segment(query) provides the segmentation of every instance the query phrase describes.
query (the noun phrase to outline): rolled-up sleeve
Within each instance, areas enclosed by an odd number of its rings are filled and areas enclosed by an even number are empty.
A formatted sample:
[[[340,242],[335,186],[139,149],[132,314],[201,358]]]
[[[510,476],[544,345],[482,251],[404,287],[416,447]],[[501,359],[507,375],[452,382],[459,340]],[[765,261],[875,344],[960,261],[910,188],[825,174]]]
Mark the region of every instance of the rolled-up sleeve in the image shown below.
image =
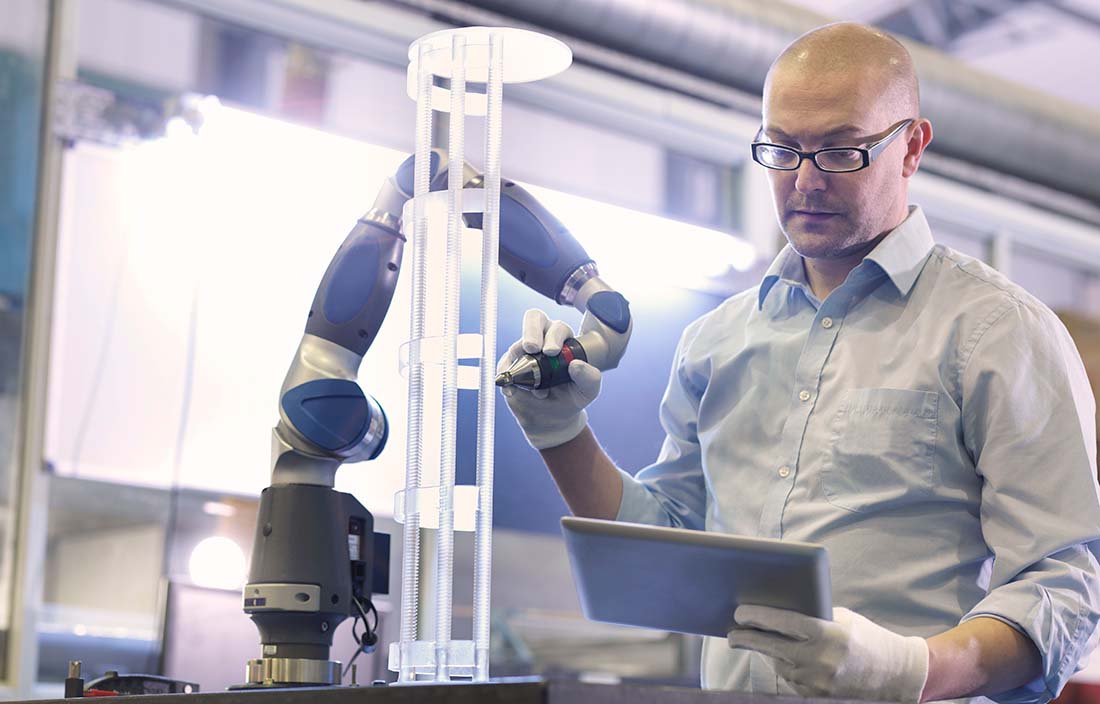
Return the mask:
[[[1057,694],[1095,646],[1100,609],[1100,495],[1096,479],[1095,403],[1080,358],[1065,328],[1049,310],[1031,302],[1007,297],[975,330],[964,347],[960,365],[965,442],[983,481],[980,516],[983,535],[993,556],[992,569],[982,574],[988,594],[963,617],[963,622],[981,616],[997,618],[1028,636],[1042,655],[1042,674],[1030,683],[991,698],[1003,704],[1046,702]]]
[[[616,520],[623,521],[703,530],[705,526],[707,495],[701,462],[700,444],[697,435],[697,423],[701,391],[689,380],[685,369],[692,342],[701,324],[700,319],[686,329],[678,344],[668,385],[659,408],[659,418],[666,436],[656,462],[643,469],[635,477],[622,470],[623,496]]]

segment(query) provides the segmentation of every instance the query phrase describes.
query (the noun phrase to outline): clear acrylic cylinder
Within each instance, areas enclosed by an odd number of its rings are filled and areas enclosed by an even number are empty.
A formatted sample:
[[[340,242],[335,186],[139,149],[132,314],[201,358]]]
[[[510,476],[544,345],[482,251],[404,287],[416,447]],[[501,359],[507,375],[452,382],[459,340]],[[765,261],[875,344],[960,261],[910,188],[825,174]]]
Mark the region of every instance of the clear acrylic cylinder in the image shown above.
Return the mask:
[[[411,247],[412,305],[409,340],[401,351],[402,366],[410,385],[405,489],[395,497],[395,518],[404,524],[400,640],[389,648],[389,666],[402,680],[448,681],[456,676],[485,682],[489,676],[489,644],[495,388],[497,288],[503,84],[539,80],[563,71],[571,63],[571,52],[562,42],[538,33],[510,28],[470,27],[431,33],[409,47],[408,93],[417,102],[416,149],[414,196],[406,205],[402,227]],[[480,248],[481,288],[478,331],[459,331],[460,274],[462,265],[463,213],[483,212]],[[452,634],[454,530],[475,530],[473,627],[472,640],[454,640]],[[478,390],[477,474],[475,487],[455,487],[457,403],[459,388]],[[429,191],[432,120],[434,111],[450,112],[447,190]],[[484,176],[471,187],[464,184],[466,117],[484,115],[485,153],[472,161]],[[421,527],[436,527],[435,560],[430,577],[421,573]],[[419,633],[421,603],[432,603],[433,633]],[[426,596],[421,587],[430,581],[434,593]],[[459,365],[460,359],[477,360],[477,366]]]

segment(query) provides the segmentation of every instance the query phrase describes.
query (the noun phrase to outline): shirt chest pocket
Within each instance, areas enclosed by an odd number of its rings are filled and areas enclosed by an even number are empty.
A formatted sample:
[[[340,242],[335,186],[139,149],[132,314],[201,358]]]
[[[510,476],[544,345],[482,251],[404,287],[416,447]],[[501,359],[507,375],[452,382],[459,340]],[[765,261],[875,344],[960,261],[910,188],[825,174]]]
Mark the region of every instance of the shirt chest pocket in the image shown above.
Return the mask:
[[[833,421],[831,440],[823,470],[823,492],[830,503],[850,511],[865,512],[906,505],[928,498],[935,489],[935,452],[937,439],[939,392],[884,388],[863,388],[848,391]]]

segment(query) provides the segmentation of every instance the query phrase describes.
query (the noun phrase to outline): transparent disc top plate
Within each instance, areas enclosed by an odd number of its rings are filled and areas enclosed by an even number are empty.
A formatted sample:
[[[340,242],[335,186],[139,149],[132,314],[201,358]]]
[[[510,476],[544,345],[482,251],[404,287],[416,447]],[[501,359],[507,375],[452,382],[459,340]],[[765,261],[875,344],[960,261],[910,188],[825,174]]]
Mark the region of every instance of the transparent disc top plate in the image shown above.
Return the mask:
[[[420,45],[426,45],[431,72],[440,77],[450,77],[452,69],[452,37],[462,34],[466,39],[466,81],[486,83],[488,76],[490,37],[493,33],[501,37],[503,46],[503,83],[518,83],[540,80],[554,75],[568,68],[572,61],[572,53],[568,46],[556,39],[540,33],[516,28],[478,27],[467,27],[438,31],[424,36],[412,43],[409,49],[410,73],[414,74],[419,71]]]

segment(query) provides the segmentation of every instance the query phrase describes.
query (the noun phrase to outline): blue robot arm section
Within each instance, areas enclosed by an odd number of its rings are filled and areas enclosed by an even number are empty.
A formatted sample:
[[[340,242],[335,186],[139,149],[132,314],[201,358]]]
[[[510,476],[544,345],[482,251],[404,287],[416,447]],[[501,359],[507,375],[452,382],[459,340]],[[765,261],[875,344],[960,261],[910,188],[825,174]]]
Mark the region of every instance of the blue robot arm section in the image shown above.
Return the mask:
[[[504,179],[501,187],[499,264],[512,276],[546,297],[560,304],[571,305],[585,314],[576,340],[581,344],[588,362],[602,370],[614,369],[623,355],[632,330],[632,320],[627,299],[600,279],[596,264],[567,228],[527,191],[518,184]]]
[[[357,221],[327,268],[310,307],[305,331],[280,392],[280,418],[272,436],[272,484],[303,484],[333,486],[335,472],[343,462],[374,459],[382,450],[388,437],[388,423],[382,408],[372,396],[363,392],[357,381],[360,364],[386,317],[399,276],[405,241],[400,229],[403,204],[411,197],[411,158],[384,185],[371,208]]]
[[[501,179],[499,263],[510,275],[547,298],[560,302],[560,296],[570,275],[585,266],[593,264],[592,259],[564,225],[527,191],[516,183]],[[483,216],[479,213],[466,216],[468,226],[481,229]]]
[[[632,330],[632,321],[627,300],[600,279],[596,264],[567,228],[531,194],[517,183],[504,179],[501,186],[499,263],[510,275],[544,296],[560,304],[572,305],[585,314],[577,340],[586,354],[588,362],[602,370],[614,369],[623,355]],[[466,216],[470,227],[481,227],[481,214]]]
[[[365,354],[382,323],[390,304],[399,274],[405,241],[400,233],[376,221],[361,219],[343,243],[326,272],[310,309],[305,332],[339,345],[361,356]]]

